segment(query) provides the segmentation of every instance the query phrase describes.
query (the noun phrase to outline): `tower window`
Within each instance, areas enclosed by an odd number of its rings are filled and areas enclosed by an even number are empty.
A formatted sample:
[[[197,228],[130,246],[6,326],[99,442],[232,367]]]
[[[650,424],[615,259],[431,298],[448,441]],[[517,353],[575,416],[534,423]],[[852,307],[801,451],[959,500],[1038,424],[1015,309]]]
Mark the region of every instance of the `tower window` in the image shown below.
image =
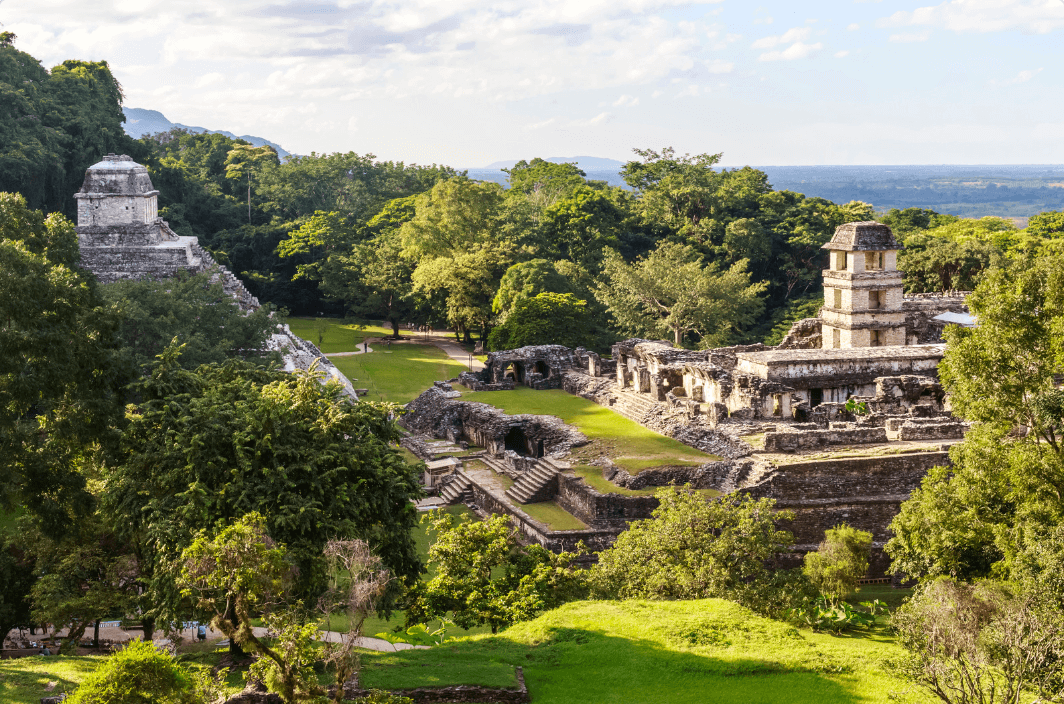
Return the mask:
[[[833,307],[837,309],[841,309],[843,304],[842,303],[842,290],[837,288],[832,289],[833,293]]]
[[[865,252],[865,269],[870,271],[883,270],[883,252]]]
[[[841,334],[839,329],[833,327],[832,332],[832,347],[835,349],[839,349],[841,346]]]
[[[876,329],[870,330],[870,346],[876,347],[877,346],[882,346],[882,342],[883,338],[882,334],[883,331]]]

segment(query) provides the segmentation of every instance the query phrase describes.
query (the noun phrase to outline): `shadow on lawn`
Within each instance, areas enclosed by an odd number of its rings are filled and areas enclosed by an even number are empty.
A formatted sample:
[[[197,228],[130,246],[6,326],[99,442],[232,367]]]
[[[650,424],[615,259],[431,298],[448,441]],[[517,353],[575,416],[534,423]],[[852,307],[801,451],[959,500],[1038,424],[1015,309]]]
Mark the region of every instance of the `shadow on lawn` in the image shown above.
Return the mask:
[[[717,647],[726,647],[735,633],[707,631],[677,634],[677,640],[696,647],[705,645],[705,653],[669,649],[651,640],[614,637],[592,629],[552,628],[548,639],[530,648],[522,663],[530,695],[534,704],[590,702],[637,704],[643,702],[678,704],[712,702],[734,702],[738,704],[782,702],[856,702],[862,699],[831,676],[847,673],[845,669],[798,634],[793,643],[783,645],[790,655],[782,658],[731,657],[724,651],[712,652]]]

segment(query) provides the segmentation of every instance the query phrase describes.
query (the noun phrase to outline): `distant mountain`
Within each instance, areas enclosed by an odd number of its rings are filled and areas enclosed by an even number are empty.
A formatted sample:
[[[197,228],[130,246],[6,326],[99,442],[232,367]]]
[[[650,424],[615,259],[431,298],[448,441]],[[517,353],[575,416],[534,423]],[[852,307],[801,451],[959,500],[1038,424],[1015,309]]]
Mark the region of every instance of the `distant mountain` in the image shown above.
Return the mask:
[[[543,160],[555,163],[576,163],[579,168],[585,171],[618,171],[626,162],[606,158],[587,156],[575,156],[573,157],[548,157]],[[496,161],[483,168],[490,169],[512,168],[519,160]]]
[[[129,136],[138,139],[143,136],[168,131],[174,128],[185,129],[194,134],[206,133],[221,134],[233,139],[242,139],[257,147],[264,146],[273,147],[281,158],[291,155],[278,145],[262,138],[249,135],[238,136],[228,131],[220,130],[209,130],[202,127],[185,125],[180,123],[174,123],[167,119],[161,112],[154,110],[122,107],[126,118],[124,129]]]

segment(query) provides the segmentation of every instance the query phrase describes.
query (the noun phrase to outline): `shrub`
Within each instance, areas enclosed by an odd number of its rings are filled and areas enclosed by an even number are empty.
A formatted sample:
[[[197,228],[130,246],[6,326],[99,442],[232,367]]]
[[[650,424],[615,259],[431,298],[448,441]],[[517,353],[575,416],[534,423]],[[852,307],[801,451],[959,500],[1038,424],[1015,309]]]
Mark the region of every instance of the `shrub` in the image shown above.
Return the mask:
[[[169,704],[174,703],[191,704],[202,700],[195,690],[192,676],[174,660],[171,655],[156,648],[150,641],[134,641],[110,657],[88,677],[68,700],[69,704]]]
[[[825,540],[818,545],[818,550],[805,555],[803,572],[827,599],[832,606],[837,606],[839,601],[848,594],[855,590],[858,579],[864,576],[868,571],[872,538],[870,533],[858,530],[845,524],[841,524],[832,529],[825,531]]]

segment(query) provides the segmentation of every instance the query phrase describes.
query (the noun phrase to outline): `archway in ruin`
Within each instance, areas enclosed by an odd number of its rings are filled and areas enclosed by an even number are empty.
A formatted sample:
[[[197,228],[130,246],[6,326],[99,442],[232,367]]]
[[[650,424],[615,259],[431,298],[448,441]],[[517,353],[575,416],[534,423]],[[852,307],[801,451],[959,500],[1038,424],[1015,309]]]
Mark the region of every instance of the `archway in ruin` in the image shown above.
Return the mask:
[[[508,432],[504,439],[504,445],[507,450],[511,450],[521,456],[530,456],[530,443],[523,429],[519,427],[513,427]]]
[[[550,375],[550,369],[548,365],[541,360],[535,363],[534,367],[534,371],[539,374],[544,378],[548,378]]]

